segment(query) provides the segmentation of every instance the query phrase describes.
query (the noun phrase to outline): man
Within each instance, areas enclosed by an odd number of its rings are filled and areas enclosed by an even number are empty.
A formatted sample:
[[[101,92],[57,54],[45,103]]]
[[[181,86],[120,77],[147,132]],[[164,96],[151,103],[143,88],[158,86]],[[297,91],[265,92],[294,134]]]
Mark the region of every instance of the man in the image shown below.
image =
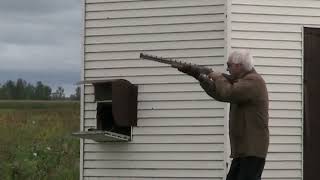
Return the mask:
[[[227,71],[231,72],[229,75],[211,71],[207,68],[191,67],[191,65],[186,65],[177,67],[179,70],[192,76],[199,80],[202,87],[208,95],[219,101],[230,103],[229,124],[229,131],[231,150],[231,158],[233,158],[230,169],[227,176],[227,180],[260,180],[264,166],[269,144],[268,113],[268,94],[265,82],[261,76],[257,73],[253,67],[253,59],[248,51],[244,50],[231,52],[227,62]]]

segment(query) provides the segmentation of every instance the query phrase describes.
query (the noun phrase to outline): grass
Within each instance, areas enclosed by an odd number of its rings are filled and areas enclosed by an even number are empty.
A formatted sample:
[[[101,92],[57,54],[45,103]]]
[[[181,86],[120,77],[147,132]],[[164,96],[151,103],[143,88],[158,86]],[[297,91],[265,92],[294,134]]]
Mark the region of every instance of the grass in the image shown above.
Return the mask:
[[[0,180],[7,180],[54,180],[58,179],[65,180],[79,179],[79,139],[71,136],[71,133],[79,130],[79,102],[64,101],[0,101]]]

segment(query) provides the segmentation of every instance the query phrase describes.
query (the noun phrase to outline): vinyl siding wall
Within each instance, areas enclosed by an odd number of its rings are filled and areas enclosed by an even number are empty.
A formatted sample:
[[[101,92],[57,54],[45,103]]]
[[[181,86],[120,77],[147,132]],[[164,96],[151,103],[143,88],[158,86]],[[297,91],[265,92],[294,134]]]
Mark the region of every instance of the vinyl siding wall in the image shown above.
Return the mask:
[[[302,143],[303,125],[303,84],[302,80],[303,70],[303,31],[302,25],[315,26],[320,26],[320,1],[311,0],[232,0],[231,13],[231,45],[232,49],[246,48],[250,49],[255,58],[257,71],[261,73],[267,82],[270,100],[270,124],[271,142],[267,159],[266,168],[263,175],[264,179],[269,179],[301,180],[303,173],[302,167],[303,157]]]
[[[206,95],[195,80],[166,65],[139,59],[140,52],[179,59],[189,62],[210,66],[221,71],[224,63],[225,45],[225,0],[97,0],[86,0],[85,7],[85,30],[84,79],[87,80],[123,78],[138,86],[138,126],[133,128],[133,140],[128,143],[99,143],[89,140],[84,140],[82,157],[83,163],[83,179],[90,180],[128,179],[132,180],[155,179],[181,179],[221,180],[225,174],[224,160],[225,138],[224,134],[225,104],[213,100]],[[84,129],[96,126],[95,113],[96,105],[94,101],[93,88],[90,84],[86,84],[84,94]]]

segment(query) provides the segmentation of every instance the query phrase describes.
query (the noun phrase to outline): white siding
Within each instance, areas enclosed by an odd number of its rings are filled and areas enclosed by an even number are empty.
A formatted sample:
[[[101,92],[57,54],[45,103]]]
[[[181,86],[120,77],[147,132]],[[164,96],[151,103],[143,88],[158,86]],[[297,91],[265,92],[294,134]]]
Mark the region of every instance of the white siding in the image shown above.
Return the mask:
[[[225,47],[224,31],[225,27],[225,0],[219,0],[124,0],[86,0],[85,9],[85,47],[84,80],[99,79],[124,78],[138,85],[138,126],[133,128],[133,140],[128,143],[98,143],[88,140],[84,140],[83,165],[83,179],[88,180],[131,179],[169,179],[173,180],[184,179],[221,180],[225,174],[224,159],[224,104],[213,100],[203,92],[196,81],[168,66],[154,62],[139,59],[139,52],[151,53],[155,55],[182,59],[186,61],[209,66],[222,70],[224,61]],[[86,129],[96,124],[95,115],[96,104],[94,103],[93,86],[85,85],[84,128]],[[293,91],[298,87],[292,86]]]
[[[308,0],[232,0],[231,33],[231,46],[233,49],[244,48],[250,49],[254,56],[256,61],[256,69],[263,75],[267,82],[270,96],[270,124],[271,142],[265,170],[263,175],[264,179],[278,179],[295,180],[302,179],[302,134],[303,127],[302,120],[303,116],[302,95],[303,81],[302,83],[303,67],[302,50],[303,44],[302,25],[320,25],[320,1]]]

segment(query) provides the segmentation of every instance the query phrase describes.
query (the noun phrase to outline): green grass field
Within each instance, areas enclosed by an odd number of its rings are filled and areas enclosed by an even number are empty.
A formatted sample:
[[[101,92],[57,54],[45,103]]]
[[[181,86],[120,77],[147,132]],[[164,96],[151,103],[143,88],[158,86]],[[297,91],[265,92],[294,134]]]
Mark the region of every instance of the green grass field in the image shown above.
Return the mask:
[[[0,101],[0,180],[7,180],[68,180],[79,179],[79,139],[71,136],[71,133],[79,130],[79,121],[80,111],[79,102],[65,101]]]

